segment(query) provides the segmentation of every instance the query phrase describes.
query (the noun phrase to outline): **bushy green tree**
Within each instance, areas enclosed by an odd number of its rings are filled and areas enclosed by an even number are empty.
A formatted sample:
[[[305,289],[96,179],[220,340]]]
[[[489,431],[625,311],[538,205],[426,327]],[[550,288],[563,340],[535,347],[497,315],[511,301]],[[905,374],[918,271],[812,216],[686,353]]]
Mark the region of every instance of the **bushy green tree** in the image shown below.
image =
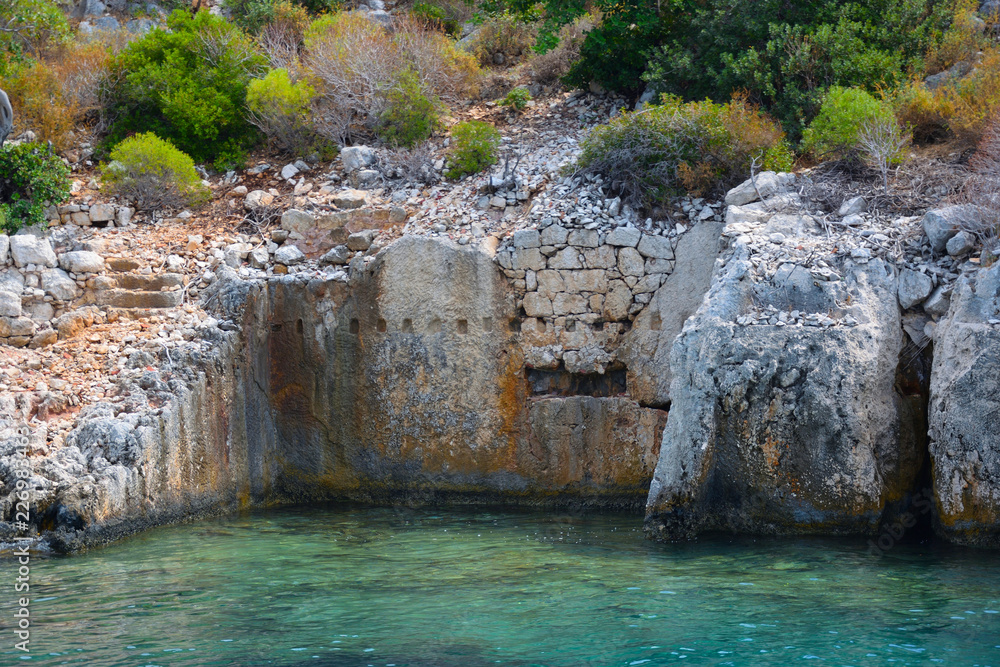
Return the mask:
[[[163,208],[174,208],[201,203],[208,198],[209,192],[195,169],[193,160],[169,142],[161,139],[151,132],[130,137],[117,145],[111,153],[109,163],[102,168],[102,179],[111,192],[124,196],[135,201],[140,209],[155,210]]]
[[[543,24],[536,49],[543,52],[555,46],[557,30],[593,8],[601,15],[600,23],[586,34],[579,57],[564,80],[582,88],[594,82],[613,90],[635,95],[650,83],[656,92],[674,93],[688,100],[727,99],[734,92],[743,91],[775,117],[794,138],[817,111],[823,94],[830,86],[860,86],[870,89],[898,84],[923,65],[923,53],[939,39],[952,18],[954,2],[935,0],[815,0],[808,2],[772,0],[544,0]],[[534,0],[487,0],[486,8],[497,6],[529,14],[537,11]]]
[[[833,157],[858,148],[860,133],[866,121],[877,121],[895,124],[895,118],[891,108],[862,89],[834,86],[828,90],[823,99],[819,112],[804,131],[802,145],[803,150],[819,157]]]
[[[335,11],[341,6],[340,0],[292,0],[288,2],[284,0],[224,0],[223,4],[236,24],[241,28],[252,34],[258,34],[264,26],[280,18],[283,13],[287,14],[288,10],[281,6],[290,4],[312,14],[318,14]]]
[[[449,178],[457,179],[467,175],[477,173],[497,162],[497,151],[502,138],[500,134],[491,124],[481,121],[471,120],[459,123],[452,128],[449,161],[449,169],[445,175]]]
[[[43,224],[45,220],[44,211],[46,206],[62,203],[70,195],[69,168],[45,146],[31,143],[23,143],[16,145],[9,144],[0,149],[0,230],[11,233],[15,232],[23,225]]]
[[[415,72],[411,70],[405,70],[396,75],[393,87],[385,94],[385,107],[379,116],[375,131],[382,140],[393,146],[409,148],[429,138],[438,125],[442,107],[440,101],[426,93],[422,88]]]
[[[246,118],[246,92],[250,80],[264,73],[267,62],[255,49],[251,40],[237,28],[221,18],[202,10],[193,16],[187,11],[177,10],[168,18],[168,30],[155,30],[130,44],[111,63],[112,79],[117,81],[108,113],[113,120],[109,137],[112,144],[135,132],[153,131],[199,161],[214,161],[221,169],[239,162],[245,148],[254,143],[259,135]]]
[[[248,119],[281,149],[292,153],[303,154],[315,147],[319,140],[311,121],[310,106],[316,95],[314,87],[306,80],[292,81],[287,69],[277,68],[269,72],[264,78],[251,81],[248,88],[247,99]]]
[[[717,99],[742,90],[780,120],[793,137],[797,137],[806,123],[816,114],[825,91],[832,86],[864,87],[870,90],[897,85],[922,66],[924,52],[950,20],[949,3],[930,0],[861,0],[854,2],[823,0],[812,2],[714,0],[706,3],[685,3],[687,12],[673,12],[658,47],[651,51],[649,68],[644,77],[657,91],[680,94],[691,100],[707,96]]]
[[[48,44],[62,42],[69,38],[70,28],[65,15],[54,0],[3,0],[0,4],[0,75],[5,62],[39,50]]]
[[[720,193],[749,177],[752,165],[765,170],[786,171],[792,167],[792,153],[779,126],[742,97],[737,96],[727,104],[716,104],[710,101],[684,103],[679,97],[664,95],[661,103],[638,112],[624,112],[604,125],[595,127],[583,142],[576,169],[585,173],[599,174],[610,180],[631,205],[650,207],[686,191],[697,194]]]

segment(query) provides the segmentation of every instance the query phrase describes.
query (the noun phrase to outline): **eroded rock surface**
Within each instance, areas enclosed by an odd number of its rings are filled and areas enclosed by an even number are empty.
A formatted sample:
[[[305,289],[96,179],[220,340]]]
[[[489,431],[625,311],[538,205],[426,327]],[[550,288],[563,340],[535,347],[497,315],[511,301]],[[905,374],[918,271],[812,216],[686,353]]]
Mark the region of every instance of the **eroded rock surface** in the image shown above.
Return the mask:
[[[932,375],[929,416],[930,450],[934,466],[934,489],[939,511],[939,531],[954,542],[983,546],[1000,546],[1000,263],[972,278],[963,278],[955,289],[948,314],[938,326]]]
[[[655,538],[676,539],[711,531],[759,534],[806,533],[874,533],[886,508],[910,491],[922,464],[921,434],[914,432],[914,406],[893,388],[902,340],[893,269],[880,260],[844,264],[842,281],[796,280],[794,267],[776,273],[770,280],[754,281],[749,249],[743,239],[737,239],[701,308],[685,325],[671,352],[671,409],[657,469],[650,491],[646,527]],[[808,323],[810,313],[834,314],[828,325],[788,326],[785,322],[744,326],[746,311],[771,306],[782,312],[798,311]],[[832,324],[850,317],[855,325]]]

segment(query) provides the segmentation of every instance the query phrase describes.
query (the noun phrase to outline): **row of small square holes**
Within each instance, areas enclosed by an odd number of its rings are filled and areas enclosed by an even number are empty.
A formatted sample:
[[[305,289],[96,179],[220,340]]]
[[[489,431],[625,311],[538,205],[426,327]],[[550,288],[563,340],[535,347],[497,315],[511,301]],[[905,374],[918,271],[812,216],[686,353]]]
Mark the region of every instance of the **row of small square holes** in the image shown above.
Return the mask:
[[[442,332],[441,320],[434,318],[428,325],[427,333],[432,334]],[[654,313],[649,324],[651,330],[660,330],[662,325],[659,313]],[[456,327],[457,334],[468,334],[468,321],[464,319],[458,319]],[[414,333],[412,319],[406,318],[402,323],[400,331],[404,333]],[[349,326],[350,333],[357,335],[360,331],[360,322],[356,319],[351,319]],[[519,332],[522,328],[519,320],[509,320],[509,330],[513,332]],[[383,319],[378,319],[376,326],[376,330],[381,333],[387,332],[387,322]],[[493,328],[492,318],[483,318],[483,331],[490,332]],[[576,328],[576,321],[571,320],[566,323],[565,328],[566,332],[574,332]],[[544,332],[547,324],[542,320],[538,320],[536,325],[540,332]],[[603,328],[603,322],[594,323],[593,328],[598,331]]]
[[[442,332],[442,324],[441,320],[434,318],[428,325],[426,333],[432,334]],[[464,319],[458,319],[456,325],[456,332],[460,334],[467,334],[469,330],[468,320]],[[414,333],[413,323],[411,319],[407,318],[402,321],[401,328],[398,330],[402,333]],[[360,333],[360,323],[358,319],[351,319],[349,326],[349,330],[351,334],[356,334]],[[384,333],[388,331],[387,322],[383,319],[379,319],[376,324],[376,330],[380,333]],[[483,330],[489,332],[493,330],[493,319],[488,317],[482,319]],[[520,330],[520,323],[516,320],[510,322],[511,331]]]

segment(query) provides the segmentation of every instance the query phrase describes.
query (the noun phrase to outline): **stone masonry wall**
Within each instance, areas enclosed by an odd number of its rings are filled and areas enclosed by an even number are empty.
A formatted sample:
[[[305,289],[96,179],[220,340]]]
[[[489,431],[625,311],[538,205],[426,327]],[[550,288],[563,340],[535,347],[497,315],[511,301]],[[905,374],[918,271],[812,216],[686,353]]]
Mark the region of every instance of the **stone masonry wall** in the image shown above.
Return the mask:
[[[506,276],[512,280],[522,321],[521,327],[526,363],[533,368],[549,370],[563,369],[572,373],[601,373],[615,366],[617,349],[637,314],[643,310],[674,269],[677,239],[625,226],[607,230],[565,227],[550,220],[537,228],[514,232],[509,244],[498,252],[497,261]]]

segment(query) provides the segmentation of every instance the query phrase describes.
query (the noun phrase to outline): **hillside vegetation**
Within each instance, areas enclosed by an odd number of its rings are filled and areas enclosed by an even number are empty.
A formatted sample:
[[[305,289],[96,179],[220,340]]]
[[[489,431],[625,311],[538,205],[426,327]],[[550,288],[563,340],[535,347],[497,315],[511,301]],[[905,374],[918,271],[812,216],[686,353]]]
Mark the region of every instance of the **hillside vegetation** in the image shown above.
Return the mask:
[[[39,141],[74,163],[86,157],[106,162],[122,140],[149,132],[210,170],[240,169],[253,151],[271,151],[295,158],[330,159],[343,146],[364,142],[406,151],[449,132],[471,106],[498,103],[509,109],[511,123],[530,104],[560,89],[583,88],[598,94],[609,91],[660,109],[625,110],[592,133],[577,168],[606,176],[633,203],[647,208],[679,193],[716,194],[756,170],[847,159],[881,173],[886,190],[913,146],[944,146],[965,161],[991,125],[1000,106],[1000,53],[997,18],[975,0],[824,0],[809,3],[676,0],[672,1],[484,0],[476,4],[450,0],[398,4],[387,11],[326,0],[228,0],[218,7],[162,11],[153,30],[94,30],[66,17],[53,0],[13,0],[0,9],[0,87],[7,91],[16,110],[14,138]],[[452,164],[447,172],[458,179],[470,174],[470,166]],[[485,168],[497,158],[486,154],[475,162]]]

